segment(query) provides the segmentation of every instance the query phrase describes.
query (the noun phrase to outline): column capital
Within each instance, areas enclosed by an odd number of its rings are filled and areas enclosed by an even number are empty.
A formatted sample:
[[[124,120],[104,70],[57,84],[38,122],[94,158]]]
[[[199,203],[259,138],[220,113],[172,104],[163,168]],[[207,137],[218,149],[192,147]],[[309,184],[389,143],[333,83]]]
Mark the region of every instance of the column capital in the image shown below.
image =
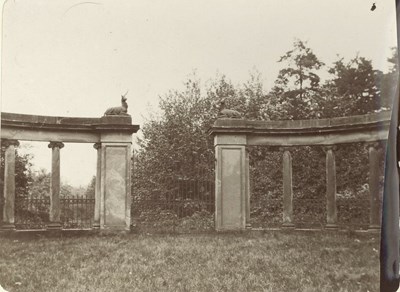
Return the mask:
[[[334,151],[338,150],[337,149],[337,146],[335,145],[325,145],[323,146],[322,147],[325,152],[331,151],[329,150]]]
[[[56,141],[51,141],[48,146],[48,148],[53,148],[51,149],[57,148],[62,149],[64,147],[64,143]]]
[[[98,142],[99,143],[96,143],[92,146],[97,150],[99,150],[101,148],[102,144]]]
[[[366,142],[365,145],[366,149],[369,150],[369,148],[373,148],[377,150],[378,149],[382,146],[381,145],[378,141],[374,141],[370,142]]]
[[[1,145],[5,147],[6,148],[8,148],[10,146],[19,146],[19,142],[18,140],[10,139],[2,139],[1,141]]]
[[[283,152],[287,151],[291,152],[289,151],[294,147],[290,146],[280,146],[279,149],[279,151]]]

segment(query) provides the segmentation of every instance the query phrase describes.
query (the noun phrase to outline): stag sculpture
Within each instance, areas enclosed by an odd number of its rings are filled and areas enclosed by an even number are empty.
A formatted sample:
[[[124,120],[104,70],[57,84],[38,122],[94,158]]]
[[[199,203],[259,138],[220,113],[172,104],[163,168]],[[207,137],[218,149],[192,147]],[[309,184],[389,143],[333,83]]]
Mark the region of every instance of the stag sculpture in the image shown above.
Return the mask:
[[[128,107],[127,100],[126,96],[128,92],[127,92],[123,95],[121,95],[121,106],[117,107],[108,108],[104,114],[104,116],[117,115],[128,115],[127,111]]]
[[[238,111],[230,109],[226,109],[225,106],[225,102],[223,99],[220,104],[220,105],[219,111],[218,118],[229,118],[238,119],[242,118],[242,115]]]

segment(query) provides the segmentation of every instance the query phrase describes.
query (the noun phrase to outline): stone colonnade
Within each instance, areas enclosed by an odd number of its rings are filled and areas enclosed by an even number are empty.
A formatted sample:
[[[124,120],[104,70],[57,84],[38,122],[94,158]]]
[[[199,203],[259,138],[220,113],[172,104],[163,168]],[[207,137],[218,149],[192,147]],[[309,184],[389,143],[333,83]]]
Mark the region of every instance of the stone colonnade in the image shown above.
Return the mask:
[[[370,208],[369,229],[380,229],[380,221],[379,176],[378,172],[379,168],[378,150],[381,144],[377,142],[366,143],[369,155],[369,173],[368,177],[370,202]],[[327,213],[326,224],[326,229],[336,229],[337,227],[336,184],[336,172],[335,151],[338,148],[334,145],[323,146],[326,154],[326,209]],[[283,227],[294,227],[293,220],[293,200],[292,177],[292,165],[290,151],[290,147],[285,147],[280,149],[283,150]]]
[[[2,113],[2,120],[1,143],[5,150],[4,189],[3,194],[4,198],[2,223],[0,229],[5,230],[15,230],[15,147],[19,145],[19,140],[50,142],[48,146],[51,150],[52,161],[51,166],[50,201],[49,222],[46,229],[62,229],[60,195],[60,168],[61,150],[65,147],[64,142],[93,143],[97,153],[94,219],[93,227],[99,229],[122,230],[129,230],[131,221],[130,209],[131,205],[131,155],[132,133],[136,133],[140,126],[132,125],[130,116],[116,116],[97,118],[77,118],[55,117],[25,115],[6,113]]]
[[[237,135],[233,136],[228,136],[215,137],[217,166],[216,169],[216,180],[217,184],[216,195],[216,230],[233,229],[244,229],[250,217],[250,209],[249,166],[248,151],[246,151],[246,137]],[[380,222],[379,177],[378,174],[379,167],[378,150],[380,144],[378,142],[366,143],[369,155],[369,176],[370,212],[369,229],[380,229]],[[322,147],[324,148],[326,155],[326,229],[337,229],[336,182],[336,174],[335,151],[338,148],[334,145],[327,145]],[[294,228],[293,213],[292,159],[290,151],[291,147],[286,146],[278,148],[282,153],[283,193],[283,209],[282,228]]]
[[[100,229],[130,229],[130,174],[131,150],[130,143],[104,143],[103,148],[101,143],[95,143],[93,148],[97,149],[97,157],[94,218],[93,228]],[[19,140],[2,139],[2,145],[5,149],[4,195],[3,216],[3,223],[0,228],[4,230],[15,230],[15,156],[16,152],[15,147],[19,145]],[[61,184],[60,168],[61,150],[64,146],[64,143],[57,141],[51,141],[48,146],[52,151],[50,190],[50,201],[49,222],[46,228],[53,230],[62,229],[60,196]]]
[[[216,220],[215,225],[217,230],[236,230],[245,229],[249,222],[250,212],[249,160],[247,146],[263,145],[279,148],[282,154],[283,190],[283,209],[282,228],[294,228],[293,206],[292,163],[291,148],[298,146],[316,146],[323,147],[326,157],[326,229],[334,229],[338,228],[336,177],[336,170],[335,153],[337,145],[349,143],[364,143],[368,149],[369,169],[369,185],[370,207],[369,229],[375,230],[380,228],[380,206],[379,163],[378,149],[380,145],[379,141],[385,141],[388,137],[389,113],[375,113],[370,115],[321,120],[291,121],[253,121],[225,118],[217,120],[208,132],[214,136],[216,162]]]

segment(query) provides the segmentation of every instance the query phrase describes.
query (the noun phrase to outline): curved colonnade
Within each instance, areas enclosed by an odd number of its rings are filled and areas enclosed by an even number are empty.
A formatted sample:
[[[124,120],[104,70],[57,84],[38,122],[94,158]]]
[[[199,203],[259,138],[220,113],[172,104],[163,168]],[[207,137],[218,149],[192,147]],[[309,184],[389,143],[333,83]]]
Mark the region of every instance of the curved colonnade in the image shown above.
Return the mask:
[[[60,153],[65,143],[71,142],[78,143],[94,143],[94,147],[97,151],[97,162],[95,200],[94,227],[102,229],[128,230],[130,226],[131,174],[131,155],[132,134],[139,130],[139,125],[132,125],[130,116],[106,116],[99,118],[81,118],[42,116],[9,113],[1,112],[1,143],[5,150],[4,189],[3,223],[0,229],[7,230],[15,229],[14,207],[15,197],[15,147],[22,141],[36,141],[49,142],[48,147],[52,149],[50,200],[50,220],[47,229],[61,229],[60,214]]]
[[[216,161],[216,230],[226,230],[245,229],[250,217],[249,155],[246,147],[258,145],[278,147],[283,155],[283,221],[282,227],[294,227],[293,218],[292,156],[290,152],[292,147],[301,146],[320,146],[324,148],[326,155],[326,207],[327,215],[325,228],[337,229],[336,184],[336,178],[335,155],[336,145],[350,143],[365,143],[368,150],[369,160],[369,171],[370,215],[369,229],[380,229],[380,221],[379,178],[378,174],[379,164],[378,152],[379,142],[387,140],[390,121],[390,111],[365,115],[329,119],[286,121],[253,121],[237,119],[218,119],[211,128],[209,132],[214,138]]]

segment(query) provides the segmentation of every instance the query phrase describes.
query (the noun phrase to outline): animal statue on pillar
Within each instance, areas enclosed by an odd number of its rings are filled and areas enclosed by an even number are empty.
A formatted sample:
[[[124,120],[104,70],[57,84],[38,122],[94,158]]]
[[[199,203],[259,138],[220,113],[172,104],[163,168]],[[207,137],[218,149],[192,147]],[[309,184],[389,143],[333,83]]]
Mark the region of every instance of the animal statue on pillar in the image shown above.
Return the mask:
[[[226,118],[237,119],[241,119],[242,117],[241,113],[238,112],[238,111],[230,109],[227,109],[225,104],[225,100],[222,100],[220,104],[219,112],[218,114],[218,118]]]
[[[123,95],[121,95],[121,106],[117,107],[112,107],[106,110],[104,114],[104,116],[121,115],[129,115],[127,112],[128,107],[126,95],[127,95],[128,91]]]

